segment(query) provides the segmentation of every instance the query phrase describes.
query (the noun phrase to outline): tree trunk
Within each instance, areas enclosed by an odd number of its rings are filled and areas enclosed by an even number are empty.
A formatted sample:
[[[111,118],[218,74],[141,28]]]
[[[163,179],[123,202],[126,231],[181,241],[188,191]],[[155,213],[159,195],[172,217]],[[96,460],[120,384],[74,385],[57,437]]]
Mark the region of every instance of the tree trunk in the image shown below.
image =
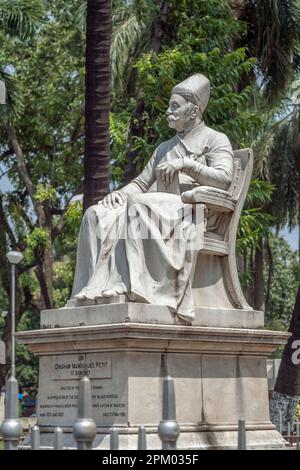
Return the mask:
[[[260,238],[259,245],[255,250],[255,260],[254,283],[254,309],[260,311],[265,311],[264,290],[264,278],[263,274],[264,260],[264,251],[263,240]]]
[[[87,5],[87,15],[86,56],[85,127],[85,146],[84,169],[84,198],[83,202],[85,211],[90,206],[95,204],[105,196],[109,191],[109,162],[110,150],[109,117],[111,102],[110,80],[111,82],[110,52],[112,28],[111,0],[88,0]]]
[[[298,253],[299,267],[300,269],[300,191],[298,188],[298,232]],[[299,180],[300,178],[300,169],[298,169],[299,175]]]
[[[279,410],[281,410],[283,419],[283,428],[286,429],[287,421],[292,421],[295,413],[296,406],[300,398],[300,286],[299,286],[294,309],[289,329],[292,334],[285,346],[274,390],[270,407],[271,411],[271,418],[274,424],[278,425],[279,419]]]

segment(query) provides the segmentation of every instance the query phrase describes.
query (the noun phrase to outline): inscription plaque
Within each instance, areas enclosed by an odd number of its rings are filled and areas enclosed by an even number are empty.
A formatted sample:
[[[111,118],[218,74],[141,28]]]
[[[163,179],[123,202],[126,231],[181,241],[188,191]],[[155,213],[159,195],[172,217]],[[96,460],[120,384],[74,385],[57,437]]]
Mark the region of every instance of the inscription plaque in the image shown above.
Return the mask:
[[[50,356],[41,358],[41,360],[44,364],[42,368],[43,374],[40,378],[40,382],[38,402],[38,422],[40,425],[61,426],[68,426],[73,424],[77,416],[79,381],[83,376],[87,376],[91,380],[92,394],[92,406],[93,416],[98,426],[108,426],[116,422],[121,423],[126,423],[127,419],[127,393],[123,394],[123,386],[120,390],[118,374],[113,379],[112,366],[112,358],[110,353],[91,353],[83,354],[79,354]]]
[[[105,354],[101,355],[101,359],[99,359],[99,355],[95,354],[79,354],[77,355],[69,355],[53,356],[49,358],[48,372],[51,378],[55,380],[66,380],[76,378],[81,378],[85,376],[91,379],[94,378],[111,378],[111,354]]]

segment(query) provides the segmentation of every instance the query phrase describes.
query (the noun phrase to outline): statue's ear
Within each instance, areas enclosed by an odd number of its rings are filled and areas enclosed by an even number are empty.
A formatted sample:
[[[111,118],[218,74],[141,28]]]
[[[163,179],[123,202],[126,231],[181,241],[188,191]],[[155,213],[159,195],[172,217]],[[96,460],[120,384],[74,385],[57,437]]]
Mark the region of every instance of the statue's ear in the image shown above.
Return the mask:
[[[199,115],[200,110],[199,106],[195,105],[193,108],[193,110],[191,114],[191,118],[194,119]]]

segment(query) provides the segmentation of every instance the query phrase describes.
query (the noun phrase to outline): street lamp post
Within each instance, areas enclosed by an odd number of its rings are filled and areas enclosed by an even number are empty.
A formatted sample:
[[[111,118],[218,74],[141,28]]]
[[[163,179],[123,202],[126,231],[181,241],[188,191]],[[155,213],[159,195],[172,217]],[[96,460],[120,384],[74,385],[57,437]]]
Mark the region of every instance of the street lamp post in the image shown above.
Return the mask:
[[[15,317],[16,295],[16,275],[15,277],[16,269],[16,265],[20,263],[23,259],[23,255],[19,252],[15,251],[9,251],[6,256],[11,265],[11,377],[15,377]]]
[[[18,399],[18,393],[19,391],[18,382],[15,376],[15,303],[16,294],[15,271],[16,265],[23,259],[23,255],[16,251],[11,251],[6,255],[11,265],[11,374],[6,383],[5,398],[5,418],[1,425],[0,432],[2,435],[4,442],[4,450],[17,450],[22,432],[22,426],[20,418],[19,420]]]
[[[1,79],[0,81],[0,104],[1,104],[5,105],[6,103],[6,88],[5,84]]]

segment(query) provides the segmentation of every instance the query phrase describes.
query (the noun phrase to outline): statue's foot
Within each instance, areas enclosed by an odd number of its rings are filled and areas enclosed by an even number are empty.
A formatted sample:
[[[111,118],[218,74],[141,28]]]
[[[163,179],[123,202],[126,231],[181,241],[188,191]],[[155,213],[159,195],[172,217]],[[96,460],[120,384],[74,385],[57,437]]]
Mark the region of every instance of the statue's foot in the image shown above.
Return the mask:
[[[83,300],[87,298],[85,295],[86,294],[80,293],[76,295],[73,297],[77,300]]]
[[[102,291],[101,296],[106,298],[110,297],[114,297],[119,295],[120,294],[116,291],[112,289],[110,289]]]

